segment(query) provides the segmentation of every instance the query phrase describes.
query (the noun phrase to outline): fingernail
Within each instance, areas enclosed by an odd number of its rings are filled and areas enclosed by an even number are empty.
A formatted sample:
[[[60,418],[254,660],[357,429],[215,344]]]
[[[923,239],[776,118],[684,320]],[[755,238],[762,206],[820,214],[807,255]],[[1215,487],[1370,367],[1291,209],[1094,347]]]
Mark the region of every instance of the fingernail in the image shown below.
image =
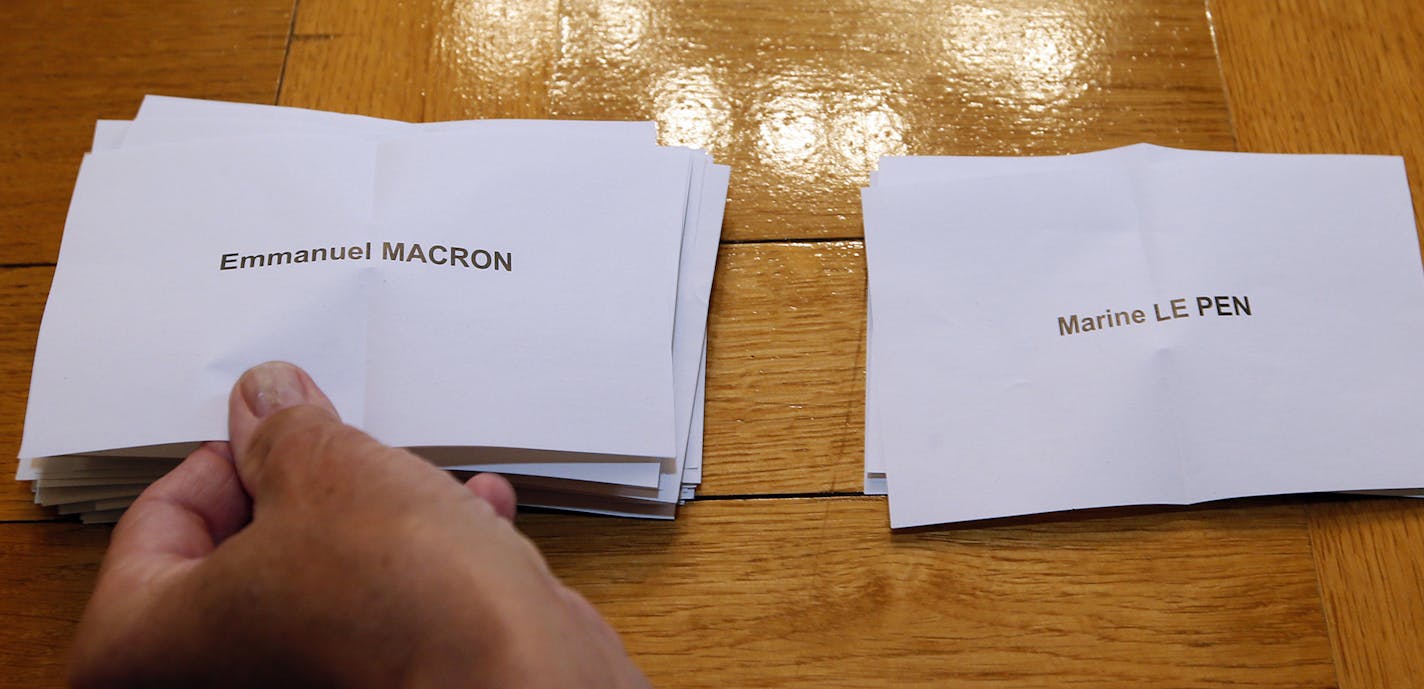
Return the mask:
[[[295,366],[281,362],[268,362],[248,370],[241,378],[238,385],[242,399],[255,418],[262,419],[282,409],[310,402],[299,371]]]

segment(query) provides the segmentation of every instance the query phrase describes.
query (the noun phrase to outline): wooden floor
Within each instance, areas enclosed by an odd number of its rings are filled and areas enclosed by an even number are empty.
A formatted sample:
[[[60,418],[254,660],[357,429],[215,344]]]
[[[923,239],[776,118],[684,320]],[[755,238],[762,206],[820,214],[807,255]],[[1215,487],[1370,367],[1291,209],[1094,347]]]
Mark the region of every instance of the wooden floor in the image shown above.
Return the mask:
[[[984,528],[890,533],[883,499],[859,495],[863,432],[865,270],[857,190],[882,154],[1024,154],[1080,151],[1137,142],[1222,150],[1404,154],[1419,211],[1424,200],[1424,4],[1410,0],[968,0],[954,3],[913,0],[398,0],[164,0],[59,3],[48,0],[0,2],[0,108],[6,128],[0,147],[0,457],[16,456],[34,344],[76,169],[94,119],[131,117],[144,93],[276,103],[415,120],[486,117],[653,119],[666,143],[702,146],[734,170],[711,316],[705,485],[673,524],[545,514],[520,518],[560,574],[600,605],[657,685],[671,687],[1410,687],[1424,684],[1424,502],[1308,497],[1245,501],[1188,509],[1107,511],[1072,520],[1019,520]],[[0,686],[61,685],[63,657],[109,535],[33,507],[23,486],[0,480]]]

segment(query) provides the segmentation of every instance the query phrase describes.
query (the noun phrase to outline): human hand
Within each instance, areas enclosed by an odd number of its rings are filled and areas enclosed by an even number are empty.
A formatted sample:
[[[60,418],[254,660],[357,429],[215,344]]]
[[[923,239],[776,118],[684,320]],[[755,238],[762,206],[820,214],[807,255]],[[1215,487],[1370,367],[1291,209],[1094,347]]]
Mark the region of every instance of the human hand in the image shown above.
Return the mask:
[[[71,683],[77,687],[171,686],[512,687],[648,687],[614,632],[587,601],[552,576],[537,548],[513,527],[514,495],[508,483],[496,475],[479,475],[463,485],[407,451],[390,448],[338,420],[334,407],[304,372],[290,364],[268,363],[242,375],[230,398],[230,443],[208,443],[138,497],[117,527],[71,651]]]

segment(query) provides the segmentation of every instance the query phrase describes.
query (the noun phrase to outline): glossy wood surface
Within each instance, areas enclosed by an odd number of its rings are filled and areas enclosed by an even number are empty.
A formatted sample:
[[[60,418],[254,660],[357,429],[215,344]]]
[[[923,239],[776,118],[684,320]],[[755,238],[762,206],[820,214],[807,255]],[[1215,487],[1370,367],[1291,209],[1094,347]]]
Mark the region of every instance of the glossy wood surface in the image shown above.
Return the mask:
[[[856,190],[881,154],[1005,154],[1080,151],[1140,141],[1211,149],[1405,153],[1419,205],[1424,14],[1408,2],[1057,0],[719,2],[715,1],[334,0],[72,4],[26,1],[0,4],[6,124],[0,192],[0,457],[16,455],[33,347],[74,173],[95,117],[130,117],[144,91],[269,102],[416,120],[474,117],[564,117],[656,120],[666,143],[702,146],[735,169],[710,317],[704,495],[670,524],[539,514],[520,519],[559,573],[603,609],[658,686],[1424,687],[1416,658],[1424,644],[1424,506],[1402,500],[1291,498],[1172,510],[1109,510],[1070,520],[1036,519],[891,535],[883,500],[858,494],[863,436],[865,268]],[[62,656],[101,556],[108,529],[82,527],[33,506],[24,486],[5,481],[0,504],[0,686],[49,687],[62,683]]]
[[[27,485],[9,479],[13,477],[23,424],[31,366],[38,328],[53,271],[51,267],[0,268],[0,456],[5,478],[0,483],[0,520],[50,518],[54,514],[33,504],[33,497]]]
[[[54,262],[70,196],[82,154],[88,150],[95,120],[131,118],[142,96],[147,93],[272,103],[275,98],[290,17],[291,0],[246,0],[232,4],[201,0],[62,2],[51,0],[5,0],[0,5],[0,120],[6,128],[0,139],[0,265]]]
[[[1197,148],[1230,149],[1231,134],[1208,25],[1199,2],[1064,0],[979,0],[932,4],[913,0],[796,0],[764,4],[737,0],[479,2],[302,0],[289,57],[281,103],[399,118],[526,117],[647,119],[658,121],[663,143],[699,146],[734,169],[724,234],[727,240],[860,237],[859,193],[879,155],[1063,153],[1145,141]]]

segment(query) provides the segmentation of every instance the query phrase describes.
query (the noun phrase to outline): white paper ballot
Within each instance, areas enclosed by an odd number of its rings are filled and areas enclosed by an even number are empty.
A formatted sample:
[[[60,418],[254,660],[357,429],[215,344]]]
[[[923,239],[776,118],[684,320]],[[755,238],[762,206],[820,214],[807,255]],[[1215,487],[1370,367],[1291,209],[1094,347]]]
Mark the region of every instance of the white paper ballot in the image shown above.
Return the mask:
[[[708,299],[728,173],[698,151],[656,147],[651,123],[492,121],[412,124],[285,108],[149,97],[134,122],[101,122],[77,186],[37,352],[19,479],[83,481],[123,475],[126,457],[179,457],[197,440],[223,437],[227,390],[239,372],[264,359],[285,359],[309,369],[345,418],[391,444],[411,448],[451,469],[508,471],[539,487],[540,504],[585,510],[586,496],[559,506],[545,496],[586,493],[598,502],[590,510],[619,514],[618,501],[658,503],[627,509],[629,515],[672,517],[691,450],[700,467],[700,443],[691,443]]]
[[[505,146],[639,146],[654,143],[657,134],[650,122],[487,120],[414,124],[306,110],[149,96],[135,121],[120,131],[122,147],[135,147],[213,139],[299,133],[351,136],[363,140],[384,140],[417,133],[474,132],[496,137]],[[693,398],[700,395],[697,350],[704,340],[707,306],[730,168],[710,164],[708,156],[692,150],[692,169],[678,272],[676,320],[673,338],[674,410],[677,416],[677,463],[666,464],[657,481],[661,486],[658,500],[672,502],[685,468],[698,474],[700,456],[700,445],[689,441],[694,416],[702,412]],[[627,480],[629,468],[605,463],[574,463],[527,462],[449,466],[453,469],[495,471],[536,476],[563,476],[570,479],[644,485]],[[115,129],[113,122],[103,123],[106,130]]]
[[[269,357],[292,358],[326,383],[341,415],[394,445],[471,445],[661,458],[674,456],[670,336],[688,157],[652,146],[626,156],[611,174],[605,158],[511,154],[490,148],[487,158],[443,157],[427,138],[361,148],[341,139],[275,137],[236,145],[218,142],[93,153],[83,167],[39,344],[23,456],[43,456],[224,437],[225,391],[241,370]],[[448,162],[430,184],[409,186],[411,164],[429,166]],[[151,390],[143,405],[133,404],[134,390]],[[301,263],[302,252],[320,252],[325,258]],[[72,418],[93,419],[75,429]],[[236,164],[246,175],[226,174]],[[448,161],[471,161],[463,170]]]
[[[1211,154],[1133,147],[1075,166],[1059,159],[1036,174],[1017,174],[999,164],[985,176],[930,172],[924,182],[895,170],[864,193],[872,323],[868,370],[867,480],[886,477],[893,528],[1111,505],[1185,503],[1259,494],[1419,487],[1424,481],[1417,449],[1424,445],[1424,364],[1414,351],[1424,338],[1424,280],[1403,166],[1396,157]]]

